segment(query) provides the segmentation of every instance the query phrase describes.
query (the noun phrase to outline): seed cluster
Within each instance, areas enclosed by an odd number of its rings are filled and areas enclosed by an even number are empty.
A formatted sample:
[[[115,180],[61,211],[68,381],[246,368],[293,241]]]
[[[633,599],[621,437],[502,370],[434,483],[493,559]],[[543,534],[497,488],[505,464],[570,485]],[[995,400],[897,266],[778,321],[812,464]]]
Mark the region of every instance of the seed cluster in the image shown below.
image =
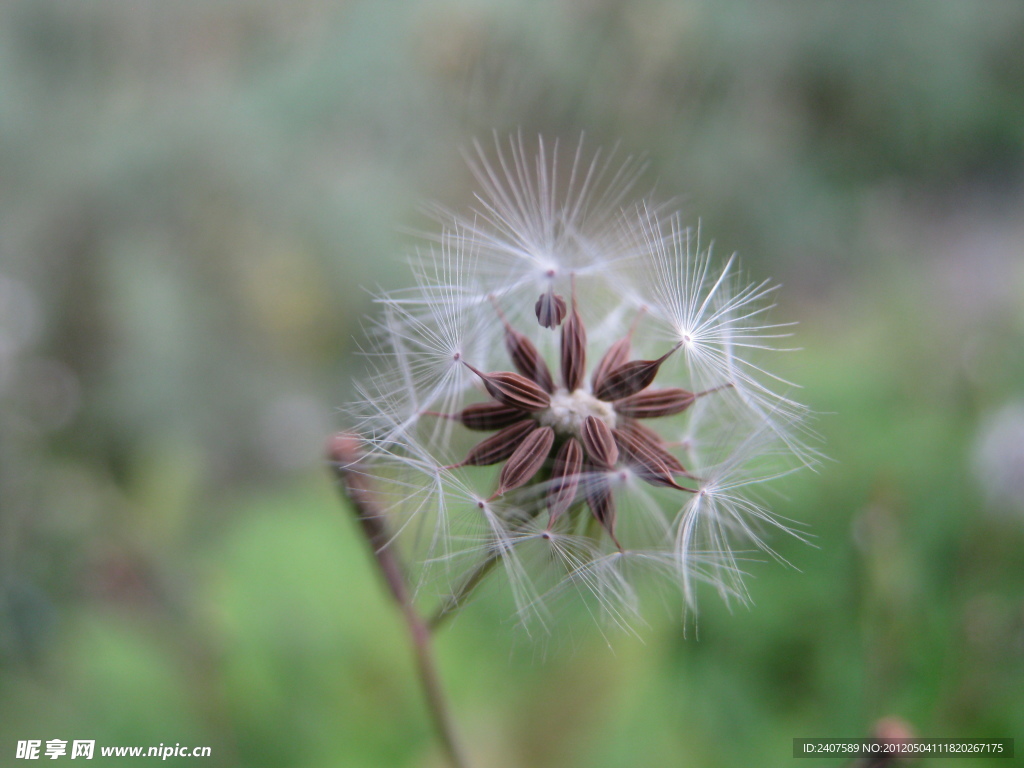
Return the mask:
[[[491,465],[504,462],[492,500],[535,480],[546,467],[549,481],[545,502],[549,514],[548,531],[581,495],[591,513],[621,550],[615,535],[616,507],[607,473],[621,463],[630,467],[647,483],[693,493],[694,489],[679,484],[676,477],[694,479],[659,434],[638,421],[683,413],[701,394],[678,388],[651,388],[662,364],[679,348],[679,344],[655,360],[631,360],[631,332],[609,346],[594,370],[588,388],[585,380],[587,336],[574,294],[571,312],[561,328],[560,386],[556,387],[548,366],[531,340],[512,326],[498,308],[504,327],[504,343],[516,371],[484,373],[463,360],[464,364],[478,376],[492,400],[474,404],[451,416],[473,431],[499,431],[477,444],[460,463],[448,468]],[[564,299],[550,291],[539,298],[535,311],[543,327],[562,324],[547,308],[566,306]]]

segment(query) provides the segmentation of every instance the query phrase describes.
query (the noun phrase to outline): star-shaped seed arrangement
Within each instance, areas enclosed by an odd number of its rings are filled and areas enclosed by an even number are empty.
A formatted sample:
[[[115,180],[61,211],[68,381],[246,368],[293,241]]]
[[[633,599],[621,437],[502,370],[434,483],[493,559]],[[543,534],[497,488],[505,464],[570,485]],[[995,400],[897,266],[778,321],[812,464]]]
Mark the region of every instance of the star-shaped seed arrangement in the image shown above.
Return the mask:
[[[616,508],[608,473],[624,464],[648,483],[692,493],[696,490],[680,484],[676,478],[696,480],[670,451],[663,437],[640,421],[679,414],[691,406],[697,398],[730,385],[696,393],[680,388],[652,388],[661,365],[681,346],[681,342],[656,360],[631,360],[633,330],[606,349],[586,386],[586,330],[573,291],[571,311],[565,319],[565,301],[550,291],[537,302],[536,311],[540,325],[551,328],[561,325],[559,382],[555,381],[546,362],[528,337],[511,326],[495,300],[495,307],[503,323],[506,348],[516,371],[484,372],[462,361],[479,378],[492,400],[467,406],[458,414],[429,414],[452,418],[471,430],[496,432],[473,447],[462,461],[447,468],[493,465],[504,462],[492,500],[534,481],[547,467],[548,479],[545,501],[549,514],[548,531],[580,496],[621,551],[622,547],[615,535]]]

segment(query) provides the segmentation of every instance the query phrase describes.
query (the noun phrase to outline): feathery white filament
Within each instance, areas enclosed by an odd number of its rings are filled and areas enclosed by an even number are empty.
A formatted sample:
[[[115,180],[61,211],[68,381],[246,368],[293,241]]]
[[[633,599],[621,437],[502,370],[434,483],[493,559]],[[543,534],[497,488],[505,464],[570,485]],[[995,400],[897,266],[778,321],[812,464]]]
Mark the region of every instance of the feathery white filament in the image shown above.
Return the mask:
[[[753,494],[755,486],[816,461],[816,452],[808,446],[808,410],[785,394],[796,387],[763,369],[759,356],[790,336],[791,326],[767,320],[777,286],[767,281],[743,283],[735,256],[717,263],[696,232],[683,226],[680,215],[646,201],[632,208],[623,205],[644,166],[630,158],[616,165],[611,154],[586,159],[581,140],[567,164],[559,164],[560,149],[539,139],[534,153],[518,134],[489,154],[477,143],[467,161],[481,188],[470,216],[440,212],[446,228],[412,256],[414,287],[378,296],[382,314],[371,324],[370,375],[360,386],[348,418],[369,443],[366,465],[392,529],[395,543],[416,556],[418,594],[456,595],[478,569],[499,564],[522,621],[546,626],[554,600],[582,597],[613,625],[630,628],[641,618],[636,579],[667,576],[693,606],[698,582],[710,584],[727,599],[747,599],[737,544],[775,556],[767,538],[771,528],[800,535]],[[571,393],[557,388],[545,409],[523,416],[555,429],[557,449],[567,438],[580,436],[587,416],[595,416],[611,429],[629,427],[613,407],[590,394],[590,374],[608,347],[629,336],[633,360],[657,359],[669,343],[682,345],[660,368],[653,389],[680,389],[703,394],[683,413],[647,421],[697,481],[692,493],[650,484],[649,473],[623,459],[609,472],[586,466],[579,477],[580,495],[569,510],[549,520],[550,461],[537,480],[495,498],[496,467],[460,467],[460,458],[487,433],[471,433],[458,422],[463,408],[488,396],[465,362],[485,372],[515,370],[506,350],[506,327],[495,304],[518,333],[526,334],[558,381],[559,332],[540,327],[532,313],[538,296],[552,288],[568,297],[572,280],[587,330],[588,385]],[[617,543],[582,509],[587,492],[607,487],[617,503]]]

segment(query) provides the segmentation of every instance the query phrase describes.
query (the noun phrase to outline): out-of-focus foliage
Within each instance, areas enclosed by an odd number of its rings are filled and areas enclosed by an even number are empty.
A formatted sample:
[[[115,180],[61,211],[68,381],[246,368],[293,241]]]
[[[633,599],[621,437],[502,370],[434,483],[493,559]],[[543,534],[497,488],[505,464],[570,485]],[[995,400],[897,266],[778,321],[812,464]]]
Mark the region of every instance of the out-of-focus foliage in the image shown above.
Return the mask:
[[[900,715],[925,736],[1019,737],[1024,731],[1024,517],[1019,503],[1024,437],[1012,417],[1024,396],[1024,7],[1016,2],[787,3],[674,1],[237,3],[22,0],[0,8],[0,761],[12,761],[17,739],[95,739],[102,745],[210,744],[210,766],[422,766],[440,764],[399,625],[346,513],[334,500],[317,453],[359,360],[352,339],[370,299],[360,286],[399,285],[423,199],[464,206],[471,192],[459,147],[518,129],[648,155],[644,182],[703,220],[724,254],[738,249],[754,275],[781,279],[779,319],[800,319],[800,351],[780,361],[816,410],[831,463],[784,486],[775,508],[806,524],[817,546],[776,542],[795,570],[748,563],[756,608],[729,613],[711,599],[684,633],[668,611],[638,634],[605,638],[569,614],[554,638],[526,638],[509,627],[510,602],[498,589],[473,605],[438,637],[442,670],[470,749],[484,766],[789,765],[793,737],[865,735],[878,717]]]

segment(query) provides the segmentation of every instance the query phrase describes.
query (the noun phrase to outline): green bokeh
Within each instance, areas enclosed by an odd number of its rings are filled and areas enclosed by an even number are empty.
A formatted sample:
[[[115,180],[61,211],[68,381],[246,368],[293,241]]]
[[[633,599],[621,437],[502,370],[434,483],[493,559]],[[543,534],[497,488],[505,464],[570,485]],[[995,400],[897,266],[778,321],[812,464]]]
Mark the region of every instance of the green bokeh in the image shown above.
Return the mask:
[[[978,448],[993,415],[1024,401],[1024,9],[1018,2],[787,3],[698,1],[237,3],[24,0],[0,8],[0,765],[13,764],[18,739],[95,739],[98,745],[210,745],[211,758],[166,761],[217,766],[442,766],[404,633],[347,510],[337,502],[318,453],[362,365],[354,342],[373,287],[405,284],[402,257],[429,222],[417,206],[428,200],[463,208],[473,192],[459,149],[516,129],[646,155],[650,166],[640,185],[677,200],[687,220],[715,236],[717,254],[738,251],[751,275],[779,279],[777,319],[797,319],[800,351],[778,355],[771,368],[802,385],[830,461],[778,483],[771,507],[801,524],[812,542],[772,539],[790,566],[749,561],[752,608],[726,608],[709,590],[695,619],[654,612],[637,636],[601,631],[569,609],[548,636],[528,636],[510,622],[511,600],[498,586],[438,634],[439,665],[468,748],[480,766],[790,766],[793,737],[865,737],[882,717],[900,717],[922,736],[1024,738],[1024,447],[1006,451],[1008,491],[986,486]],[[1010,764],[966,759],[957,766]]]

